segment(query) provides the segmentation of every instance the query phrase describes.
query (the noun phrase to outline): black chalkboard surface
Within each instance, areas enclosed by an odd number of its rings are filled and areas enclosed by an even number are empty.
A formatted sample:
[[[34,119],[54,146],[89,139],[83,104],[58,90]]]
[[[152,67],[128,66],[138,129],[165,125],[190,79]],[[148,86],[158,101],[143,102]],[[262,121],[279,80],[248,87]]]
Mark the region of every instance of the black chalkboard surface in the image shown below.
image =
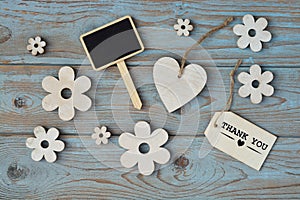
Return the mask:
[[[144,47],[133,22],[130,16],[126,16],[82,35],[80,39],[92,65],[95,70],[100,70],[110,66],[137,54],[143,51]]]
[[[80,39],[87,55],[92,65],[95,70],[99,70],[104,69],[112,65],[116,64],[124,81],[130,97],[132,101],[135,108],[140,110],[142,106],[142,103],[129,73],[126,65],[125,60],[145,50],[142,42],[131,17],[130,16],[126,16],[117,20],[82,35],[81,35]]]

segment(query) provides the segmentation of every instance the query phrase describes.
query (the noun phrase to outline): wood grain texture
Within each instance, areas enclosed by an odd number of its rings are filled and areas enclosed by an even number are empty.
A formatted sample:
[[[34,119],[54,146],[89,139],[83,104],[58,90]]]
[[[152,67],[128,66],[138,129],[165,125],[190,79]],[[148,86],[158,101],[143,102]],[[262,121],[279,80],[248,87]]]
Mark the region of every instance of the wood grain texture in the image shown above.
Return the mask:
[[[199,113],[195,113],[195,117],[199,118],[198,125],[198,132],[203,132],[215,111],[221,110],[224,107],[229,90],[229,73],[231,69],[219,67],[215,69],[207,68],[208,81],[207,85],[195,100],[178,110],[172,113],[168,113],[164,107],[154,85],[152,75],[153,66],[149,66],[133,67],[129,69],[132,76],[137,87],[144,106],[141,111],[135,110],[131,105],[130,99],[117,67],[111,67],[102,72],[94,72],[90,66],[74,67],[78,76],[85,75],[92,79],[92,88],[86,94],[92,99],[93,103],[92,107],[89,112],[85,113],[77,111],[75,116],[76,122],[82,120],[75,128],[74,121],[64,122],[59,119],[57,111],[49,112],[44,111],[41,106],[41,101],[48,93],[42,89],[41,83],[44,77],[50,75],[56,77],[60,66],[0,66],[0,93],[1,97],[0,118],[1,123],[0,128],[0,132],[8,134],[30,132],[38,125],[42,125],[50,127],[54,125],[68,134],[77,134],[79,128],[84,133],[89,134],[89,131],[99,124],[108,126],[114,134],[120,134],[120,128],[116,121],[133,128],[135,122],[139,120],[148,120],[156,128],[161,128],[162,121],[167,117],[167,123],[163,124],[171,135],[175,135],[179,127],[183,114],[199,109]],[[251,104],[250,99],[239,97],[237,93],[238,88],[242,84],[236,83],[234,98],[232,109],[236,113],[261,127],[278,136],[293,137],[300,137],[299,133],[300,121],[298,120],[300,111],[300,87],[295,83],[299,82],[300,72],[300,68],[270,68],[262,67],[263,70],[269,70],[273,72],[275,77],[271,84],[275,88],[275,92],[273,96],[264,98],[261,104],[257,105]],[[182,125],[186,131],[193,128],[196,125],[188,123]],[[182,132],[181,135],[195,135],[189,132]],[[240,68],[238,72],[243,71],[248,71],[248,68]],[[216,79],[219,73],[222,78],[221,80]],[[95,110],[96,117],[91,114]],[[114,113],[118,113],[116,117]]]
[[[140,32],[146,48],[145,52],[127,61],[129,65],[149,65],[149,61],[157,60],[164,52],[147,45],[153,40],[158,40],[163,47],[180,53],[187,48],[186,43],[180,41],[173,28],[177,18],[190,18],[195,28],[191,34],[191,38],[197,39],[213,27],[220,24],[229,16],[233,16],[237,19],[227,27],[206,40],[202,45],[214,60],[218,66],[230,66],[238,58],[242,58],[249,62],[253,61],[263,63],[267,66],[277,67],[288,66],[299,66],[300,61],[299,54],[300,45],[299,40],[300,14],[300,4],[298,0],[284,1],[280,0],[266,1],[252,1],[242,0],[237,2],[224,0],[211,1],[207,0],[199,2],[198,0],[178,1],[156,1],[125,0],[119,1],[41,1],[4,0],[0,2],[0,27],[8,27],[2,30],[6,33],[0,44],[1,49],[6,49],[5,54],[0,57],[1,63],[12,64],[29,64],[51,63],[56,64],[81,64],[85,58],[85,54],[79,40],[80,35],[120,17],[129,14],[134,18],[138,28],[151,28],[154,32],[150,40],[146,33]],[[250,49],[240,50],[236,44],[238,37],[231,31],[234,24],[242,23],[242,16],[249,13],[257,17],[265,17],[269,22],[268,30],[273,34],[272,42],[264,44],[264,49],[259,53],[253,53]],[[26,50],[27,38],[39,35],[46,39],[47,45],[46,54],[34,59]],[[172,31],[177,42],[170,43],[165,37],[164,31],[154,31],[162,27],[166,31]],[[190,60],[200,60],[196,57],[191,55]]]
[[[299,199],[300,193],[300,109],[300,59],[299,54],[300,4],[298,0],[235,1],[221,0],[187,0],[183,1],[161,0],[92,0],[88,1],[68,0],[51,1],[47,0],[1,0],[0,5],[0,199],[176,199]],[[275,90],[273,97],[265,97],[260,105],[252,105],[249,98],[240,98],[237,93],[240,84],[236,81],[234,101],[232,108],[234,112],[279,137],[260,172],[258,172],[214,148],[211,152],[203,133],[213,113],[224,107],[229,90],[229,73],[239,57],[243,59],[243,64],[238,71],[248,71],[251,64],[259,64],[264,71],[269,70],[273,72],[275,77],[271,83]],[[146,48],[144,52],[126,61],[131,75],[143,103],[143,110],[137,111],[131,105],[128,93],[116,66],[101,72],[96,72],[92,70],[79,39],[79,35],[125,15],[132,15]],[[210,29],[224,21],[229,16],[234,16],[235,20],[227,27],[217,32],[203,42],[202,46],[191,52],[188,61],[203,66],[207,72],[208,78],[207,85],[197,98],[181,109],[170,114],[165,109],[154,85],[152,77],[153,64],[161,57],[170,56],[180,60],[185,50]],[[136,173],[135,169],[127,171],[120,165],[119,158],[123,150],[116,145],[100,148],[90,136],[95,126],[106,125],[112,134],[111,144],[117,144],[118,135],[124,131],[132,132],[133,126],[139,120],[148,121],[153,129],[164,127],[171,136],[165,147],[170,150],[172,157],[169,165],[157,171],[151,176],[145,177]],[[93,107],[88,113],[76,112],[75,120],[64,122],[58,118],[57,111],[47,112],[42,109],[41,102],[46,93],[41,86],[43,78],[48,75],[57,76],[59,68],[65,65],[75,66],[77,76],[84,75],[91,77],[93,88],[87,93],[93,100]],[[31,150],[25,147],[26,138],[33,136],[33,128],[41,124],[47,128],[56,127],[62,132],[60,137],[66,144],[66,149],[58,154],[58,160],[52,164],[32,161],[30,157]],[[269,23],[267,29],[273,36],[271,42],[264,44],[261,53],[253,53],[250,49],[240,50],[236,44],[238,37],[231,31],[234,25],[242,22],[242,17],[249,13],[256,17],[265,17]],[[35,57],[26,50],[28,37],[42,36],[47,43],[45,54]],[[173,28],[178,18],[190,18],[194,28],[189,38],[179,38]],[[99,156],[104,158],[105,162],[99,162]],[[199,153],[207,155],[203,158],[199,158]]]
[[[0,144],[0,161],[1,165],[0,172],[1,176],[0,185],[0,198],[12,199],[21,198],[39,199],[70,198],[80,199],[89,197],[95,199],[172,199],[176,198],[187,199],[258,199],[277,199],[298,198],[300,186],[299,172],[300,164],[299,148],[300,142],[299,138],[293,139],[280,138],[274,147],[261,171],[258,172],[215,149],[210,152],[206,157],[199,159],[198,154],[203,141],[203,137],[196,137],[189,150],[184,153],[187,137],[176,137],[174,145],[168,148],[174,156],[167,166],[157,171],[151,176],[147,177],[137,174],[131,170],[129,172],[120,166],[119,162],[115,161],[115,165],[106,166],[107,162],[117,160],[116,153],[103,163],[95,159],[92,155],[99,152],[99,146],[94,145],[94,140],[87,138],[92,149],[90,155],[77,136],[69,137],[64,136],[60,137],[66,144],[66,149],[58,154],[59,158],[55,163],[49,165],[46,161],[36,162],[31,160],[30,155],[31,150],[26,148],[24,135],[16,136],[1,136]],[[106,154],[111,155],[112,153],[109,148],[101,148]],[[117,139],[115,136],[110,142],[116,143]]]

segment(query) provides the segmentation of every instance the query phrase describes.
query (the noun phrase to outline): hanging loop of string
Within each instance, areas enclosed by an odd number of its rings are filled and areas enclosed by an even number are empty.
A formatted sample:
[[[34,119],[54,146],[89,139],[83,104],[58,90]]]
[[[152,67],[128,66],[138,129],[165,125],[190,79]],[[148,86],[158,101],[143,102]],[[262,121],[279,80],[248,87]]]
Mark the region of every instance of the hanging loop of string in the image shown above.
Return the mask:
[[[240,65],[242,64],[242,59],[239,59],[236,64],[233,70],[232,69],[229,75],[230,75],[230,93],[226,104],[224,108],[219,114],[214,123],[214,126],[217,127],[217,122],[219,118],[225,111],[229,111],[231,107],[233,98],[234,88],[234,77],[235,73]]]
[[[216,27],[215,27],[208,32],[206,34],[199,38],[199,40],[193,45],[189,48],[187,49],[182,58],[181,65],[178,75],[178,78],[181,78],[184,69],[185,63],[187,59],[187,57],[191,50],[192,50],[199,45],[209,36],[215,32],[223,28],[229,24],[230,22],[234,20],[234,18],[233,17],[229,17],[220,25]]]

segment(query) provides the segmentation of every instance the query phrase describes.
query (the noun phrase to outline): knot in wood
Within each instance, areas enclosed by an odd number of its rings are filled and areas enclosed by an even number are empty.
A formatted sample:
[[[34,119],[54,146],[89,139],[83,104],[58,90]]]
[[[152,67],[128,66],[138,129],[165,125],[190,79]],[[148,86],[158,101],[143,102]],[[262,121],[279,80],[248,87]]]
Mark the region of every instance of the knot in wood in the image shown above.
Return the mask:
[[[26,104],[26,102],[24,98],[20,97],[16,97],[14,101],[14,103],[15,107],[20,108],[24,107]]]
[[[10,180],[14,181],[18,181],[24,179],[25,179],[25,178],[28,174],[29,173],[29,169],[25,167],[19,166],[18,166],[17,162],[13,162],[13,164],[12,162],[8,168],[7,172],[7,176],[8,176]]]
[[[182,155],[177,159],[175,161],[175,165],[180,168],[183,169],[185,169],[189,164],[189,159],[187,158],[183,155]]]

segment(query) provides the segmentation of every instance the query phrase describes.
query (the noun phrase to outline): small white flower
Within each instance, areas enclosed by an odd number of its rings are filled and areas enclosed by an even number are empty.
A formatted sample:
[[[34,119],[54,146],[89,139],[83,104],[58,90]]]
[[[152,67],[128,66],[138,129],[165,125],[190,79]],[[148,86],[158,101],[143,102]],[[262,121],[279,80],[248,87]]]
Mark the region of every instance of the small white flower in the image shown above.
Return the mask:
[[[168,138],[168,133],[163,129],[157,129],[151,133],[150,125],[144,121],[140,121],[136,123],[134,129],[135,135],[128,133],[122,133],[119,138],[119,142],[120,146],[129,150],[122,154],[120,159],[122,166],[127,167],[125,168],[130,168],[138,164],[138,168],[140,173],[144,175],[151,175],[155,168],[154,161],[160,164],[164,164],[168,162],[170,158],[170,154],[168,150],[160,147],[167,142]],[[143,152],[141,148],[143,145],[148,148],[146,152]]]
[[[79,76],[74,82],[75,76],[74,71],[71,67],[65,66],[60,69],[58,74],[59,80],[54,77],[50,76],[45,77],[42,82],[42,86],[45,91],[52,93],[43,98],[42,107],[47,111],[52,111],[58,108],[58,114],[61,119],[65,121],[68,121],[74,118],[75,112],[75,108],[81,111],[86,111],[90,108],[92,103],[90,98],[82,93],[89,90],[91,86],[91,82],[89,78],[85,76]],[[69,97],[63,97],[62,93],[65,91],[71,93]]]
[[[111,134],[110,132],[107,132],[107,127],[103,126],[102,125],[101,129],[98,127],[97,126],[94,130],[95,133],[92,134],[92,138],[96,140],[96,144],[98,145],[102,144],[100,143],[107,144],[108,142],[108,138],[110,138]]]
[[[264,42],[268,42],[271,40],[272,36],[270,32],[263,30],[267,27],[268,23],[266,19],[261,17],[255,22],[254,18],[252,15],[248,14],[243,17],[243,21],[244,25],[242,24],[238,24],[233,27],[233,31],[236,35],[240,36],[242,36],[238,39],[237,44],[239,48],[244,49],[250,44],[250,47],[253,52],[258,52],[262,49],[262,45],[261,41]]]
[[[259,65],[255,64],[250,67],[250,74],[246,73],[247,72],[242,72],[238,75],[238,79],[240,83],[244,84],[244,85],[240,87],[238,92],[241,97],[246,97],[250,95],[250,99],[253,104],[257,104],[261,102],[262,100],[262,95],[269,96],[270,96],[274,93],[274,89],[271,85],[267,84],[273,80],[273,76],[272,72],[268,71],[266,71],[263,73],[261,73],[261,68]]]
[[[181,35],[184,34],[184,36],[189,36],[189,31],[192,31],[193,30],[193,26],[191,25],[190,24],[190,20],[188,19],[182,20],[184,19],[179,19],[178,18],[177,23],[179,23],[174,25],[174,29],[177,31],[177,35],[179,36],[183,36]]]
[[[35,161],[40,161],[44,156],[46,160],[46,161],[51,163],[55,161],[57,158],[56,153],[53,151],[60,152],[65,148],[65,143],[59,140],[55,140],[57,139],[59,135],[59,131],[55,128],[50,128],[47,133],[46,133],[45,129],[41,126],[39,126],[34,129],[34,133],[35,137],[31,137],[26,140],[26,146],[29,148],[34,149],[31,154],[32,159]]]
[[[35,39],[31,38],[30,37],[28,41],[29,45],[27,45],[27,50],[30,51],[31,51],[32,55],[36,56],[38,53],[43,54],[44,52],[44,48],[42,48],[46,46],[46,42],[41,40],[41,37],[40,36],[36,36]]]

